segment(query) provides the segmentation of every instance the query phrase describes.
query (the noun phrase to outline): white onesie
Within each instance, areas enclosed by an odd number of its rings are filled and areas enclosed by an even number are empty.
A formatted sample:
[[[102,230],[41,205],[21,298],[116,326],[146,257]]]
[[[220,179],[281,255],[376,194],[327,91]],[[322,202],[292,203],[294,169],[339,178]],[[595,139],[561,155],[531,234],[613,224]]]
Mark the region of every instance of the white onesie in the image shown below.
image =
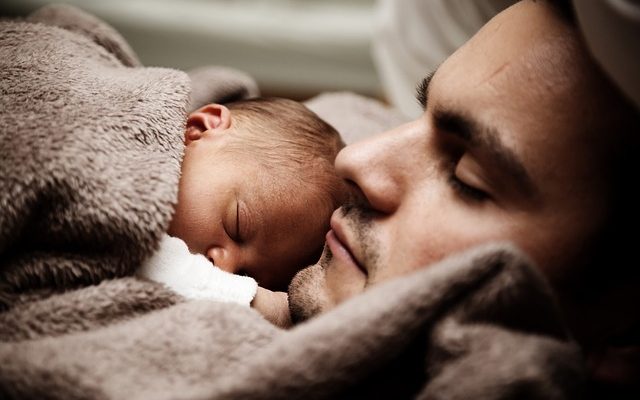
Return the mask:
[[[148,259],[144,262],[137,272],[137,276],[161,283],[177,293],[189,299],[209,299],[224,302],[231,302],[249,306],[257,291],[257,283],[253,278],[233,274],[222,270],[214,265],[203,255],[190,253],[185,242],[180,239],[165,234],[161,240],[159,249]]]

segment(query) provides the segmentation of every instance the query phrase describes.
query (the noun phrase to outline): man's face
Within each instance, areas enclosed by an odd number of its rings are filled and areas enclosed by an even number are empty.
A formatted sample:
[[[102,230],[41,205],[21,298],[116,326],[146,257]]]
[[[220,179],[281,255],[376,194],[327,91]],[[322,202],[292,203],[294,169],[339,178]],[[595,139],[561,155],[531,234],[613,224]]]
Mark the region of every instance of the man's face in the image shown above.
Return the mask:
[[[208,118],[206,107],[190,115],[187,128],[187,144],[183,160],[178,201],[168,233],[185,241],[191,252],[204,254],[210,258],[215,265],[229,272],[248,275],[256,279],[261,286],[274,290],[284,290],[296,272],[316,259],[326,231],[330,211],[311,190],[288,181],[293,173],[286,173],[284,168],[278,174],[275,168],[265,169],[259,160],[261,155],[251,151],[251,147],[239,139],[234,127],[223,125],[208,130],[198,123],[198,118]]]
[[[607,200],[604,196],[603,155],[608,145],[590,129],[595,111],[591,98],[598,92],[601,83],[579,49],[575,35],[544,3],[523,2],[505,11],[491,21],[471,40],[448,59],[422,87],[426,111],[416,120],[363,142],[346,147],[336,158],[337,173],[352,183],[357,194],[352,202],[334,213],[325,251],[320,263],[298,274],[290,287],[292,309],[303,318],[331,307],[377,283],[428,265],[450,254],[480,243],[497,240],[512,241],[529,253],[552,282],[561,284],[575,273],[569,266],[576,265],[606,216]]]

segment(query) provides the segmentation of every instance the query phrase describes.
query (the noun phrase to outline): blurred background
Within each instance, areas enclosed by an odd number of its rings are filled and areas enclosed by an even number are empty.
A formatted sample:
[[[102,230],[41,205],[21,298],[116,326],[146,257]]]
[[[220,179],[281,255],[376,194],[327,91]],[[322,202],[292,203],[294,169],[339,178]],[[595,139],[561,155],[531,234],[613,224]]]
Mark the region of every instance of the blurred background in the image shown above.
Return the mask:
[[[221,65],[244,70],[256,79],[263,94],[303,100],[326,91],[350,91],[387,102],[411,118],[422,112],[414,98],[415,85],[469,38],[488,20],[516,0],[127,0],[67,0],[62,2],[72,4],[108,22],[122,34],[136,52],[144,65],[172,67],[185,70],[204,65]],[[638,52],[640,29],[640,3],[636,0],[572,0],[596,57],[619,84],[640,104],[640,59]],[[17,17],[25,15],[52,0],[0,0],[0,17]]]
[[[171,67],[186,70],[203,65],[222,65],[246,71],[257,80],[263,95],[280,96],[303,100],[322,92],[345,90],[376,98],[392,105],[408,117],[416,117],[421,111],[414,97],[416,84],[466,41],[488,20],[516,0],[67,0],[63,0],[103,19],[116,28],[135,50],[144,65]],[[640,19],[640,2],[636,0],[572,0],[579,22],[593,54],[618,85],[640,106]],[[0,0],[0,18],[23,16],[52,0]]]
[[[99,17],[112,25],[124,36],[145,65],[174,67],[184,70],[199,66],[212,64],[234,67],[247,72],[257,80],[263,93],[301,99],[327,90],[348,90],[379,98],[383,97],[381,85],[370,53],[376,0],[107,0],[75,0],[65,1]],[[52,1],[38,0],[1,0],[0,11],[4,17],[24,15]]]
[[[246,71],[257,80],[263,94],[288,97],[301,100],[326,91],[347,90],[389,102],[411,117],[420,111],[413,97],[415,84],[469,37],[486,20],[501,9],[509,0],[483,0],[476,2],[464,0],[120,0],[63,0],[107,21],[125,37],[145,65],[173,67],[185,70],[204,65],[223,65]],[[41,6],[52,2],[45,0],[1,0],[0,17],[23,16]],[[417,43],[409,42],[402,46],[397,33],[416,29]],[[416,25],[424,25],[424,21],[417,19],[412,9],[426,7],[430,16],[427,29]],[[430,46],[429,55],[412,61],[412,49]],[[454,15],[463,15],[465,27],[455,23]],[[438,32],[445,24],[450,31],[444,36]],[[435,41],[423,37],[434,34]],[[453,19],[455,29],[448,28]]]
[[[465,0],[108,0],[68,0],[62,2],[74,5],[107,21],[121,33],[136,52],[144,65],[172,67],[185,70],[204,65],[222,65],[244,70],[256,79],[263,94],[287,97],[302,100],[327,91],[351,91],[390,103],[408,116],[414,116],[421,112],[414,99],[415,84],[472,35],[487,20],[512,0],[483,0],[472,2]],[[52,0],[1,0],[0,17],[22,17]],[[425,54],[416,54],[415,49],[429,49]]]

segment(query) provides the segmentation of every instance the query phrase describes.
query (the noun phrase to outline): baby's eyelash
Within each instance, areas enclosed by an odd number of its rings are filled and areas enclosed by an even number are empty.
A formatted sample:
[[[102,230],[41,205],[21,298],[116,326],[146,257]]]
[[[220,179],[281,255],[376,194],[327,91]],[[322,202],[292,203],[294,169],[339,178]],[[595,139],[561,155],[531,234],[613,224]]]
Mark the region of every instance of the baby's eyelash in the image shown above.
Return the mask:
[[[240,236],[240,231],[241,233],[240,226],[240,218],[239,201],[236,201],[236,228],[235,237],[236,241],[241,242],[242,240]]]

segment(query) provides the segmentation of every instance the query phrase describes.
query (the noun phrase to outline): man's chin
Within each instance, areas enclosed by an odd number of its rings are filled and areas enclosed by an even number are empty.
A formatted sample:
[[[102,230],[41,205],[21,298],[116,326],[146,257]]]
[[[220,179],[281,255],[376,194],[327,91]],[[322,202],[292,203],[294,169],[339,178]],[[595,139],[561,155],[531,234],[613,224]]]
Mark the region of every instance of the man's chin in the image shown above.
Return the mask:
[[[290,312],[293,323],[297,323],[308,319],[324,311],[329,304],[326,292],[324,265],[330,261],[332,255],[326,246],[325,249],[318,263],[310,266],[298,272],[290,283],[288,291],[289,307]]]

